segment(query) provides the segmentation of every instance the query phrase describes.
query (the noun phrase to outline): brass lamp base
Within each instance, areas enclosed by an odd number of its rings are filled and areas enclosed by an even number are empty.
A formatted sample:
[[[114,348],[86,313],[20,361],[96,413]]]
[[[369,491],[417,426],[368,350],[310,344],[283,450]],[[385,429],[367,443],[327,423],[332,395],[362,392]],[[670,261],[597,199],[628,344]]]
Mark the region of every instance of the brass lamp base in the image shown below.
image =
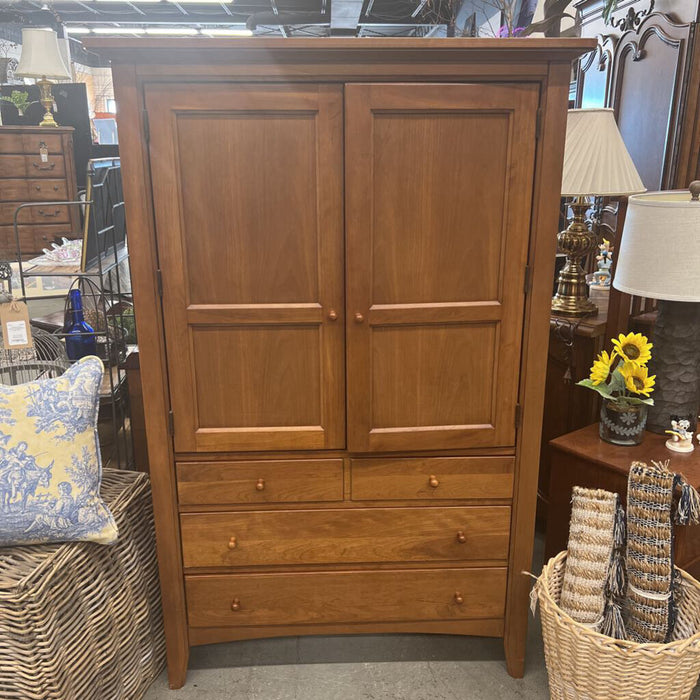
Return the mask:
[[[570,316],[584,316],[597,313],[598,308],[588,297],[588,290],[585,278],[586,274],[581,263],[595,248],[597,244],[597,239],[595,235],[587,226],[585,220],[585,214],[590,205],[587,197],[575,197],[571,203],[573,218],[568,228],[557,235],[559,249],[567,255],[566,262],[558,277],[557,291],[552,300],[551,309],[553,313]]]
[[[40,89],[40,102],[46,111],[42,120],[39,125],[42,127],[58,127],[58,125],[54,118],[52,113],[53,99],[51,88],[52,83],[44,77],[36,82]]]

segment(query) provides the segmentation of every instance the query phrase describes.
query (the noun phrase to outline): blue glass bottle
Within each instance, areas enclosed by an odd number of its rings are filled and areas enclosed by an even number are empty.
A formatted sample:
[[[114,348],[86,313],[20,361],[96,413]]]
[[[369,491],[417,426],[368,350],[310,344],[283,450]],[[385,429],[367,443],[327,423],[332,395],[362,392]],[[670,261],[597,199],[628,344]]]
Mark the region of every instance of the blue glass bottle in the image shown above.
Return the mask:
[[[76,360],[89,355],[96,355],[97,350],[96,343],[96,336],[94,330],[84,319],[81,293],[79,289],[71,289],[69,293],[69,317],[65,331],[66,335],[65,339],[67,356],[71,360]]]

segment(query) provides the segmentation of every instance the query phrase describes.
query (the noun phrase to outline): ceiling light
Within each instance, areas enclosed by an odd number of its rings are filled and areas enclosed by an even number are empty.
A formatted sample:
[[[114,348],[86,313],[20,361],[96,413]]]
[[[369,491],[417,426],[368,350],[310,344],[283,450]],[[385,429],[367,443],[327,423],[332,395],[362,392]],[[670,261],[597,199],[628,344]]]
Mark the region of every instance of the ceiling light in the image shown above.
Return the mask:
[[[86,34],[90,33],[90,29],[88,27],[76,26],[64,26],[64,32],[71,34]]]
[[[215,5],[226,4],[230,4],[234,0],[167,0],[170,2],[182,4],[206,4]]]
[[[253,31],[249,29],[243,29],[245,28],[237,29],[212,28],[210,29],[201,29],[202,33],[213,37],[216,36],[235,36],[244,37],[253,36]]]
[[[140,34],[144,34],[146,30],[142,28],[136,27],[131,28],[129,27],[96,27],[92,29],[93,33],[98,34],[130,34],[135,35]]]
[[[163,0],[94,0],[97,2],[120,2],[137,4],[148,3],[158,3]]]
[[[146,29],[146,33],[150,35],[170,35],[175,36],[198,35],[198,29],[187,27],[154,27]]]

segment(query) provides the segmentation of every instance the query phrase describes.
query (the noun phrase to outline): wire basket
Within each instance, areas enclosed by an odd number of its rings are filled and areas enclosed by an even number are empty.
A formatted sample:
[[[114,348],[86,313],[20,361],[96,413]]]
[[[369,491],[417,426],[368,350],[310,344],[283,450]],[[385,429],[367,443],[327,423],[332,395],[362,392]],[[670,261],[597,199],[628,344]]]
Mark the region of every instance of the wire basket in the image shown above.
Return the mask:
[[[15,385],[37,380],[57,377],[62,375],[70,365],[65,349],[60,339],[52,334],[37,328],[32,328],[33,348],[5,350],[2,339],[2,333],[0,328],[0,384]]]
[[[682,592],[672,641],[665,644],[654,643],[642,644],[619,640],[600,634],[577,622],[561,610],[559,603],[565,568],[567,551],[549,560],[535,584],[533,595],[538,596],[551,700],[688,700],[700,674],[700,584],[684,571],[677,569],[683,579],[680,588]]]

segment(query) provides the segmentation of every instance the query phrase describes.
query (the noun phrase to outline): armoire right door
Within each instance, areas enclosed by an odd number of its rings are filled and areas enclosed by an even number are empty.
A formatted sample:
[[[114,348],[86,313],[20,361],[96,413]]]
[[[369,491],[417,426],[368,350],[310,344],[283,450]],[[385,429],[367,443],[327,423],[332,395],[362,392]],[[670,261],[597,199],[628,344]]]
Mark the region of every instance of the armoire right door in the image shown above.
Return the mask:
[[[354,84],[346,86],[345,114],[348,448],[353,451],[401,451],[506,446],[514,445],[528,248],[534,171],[539,87],[533,84]]]

